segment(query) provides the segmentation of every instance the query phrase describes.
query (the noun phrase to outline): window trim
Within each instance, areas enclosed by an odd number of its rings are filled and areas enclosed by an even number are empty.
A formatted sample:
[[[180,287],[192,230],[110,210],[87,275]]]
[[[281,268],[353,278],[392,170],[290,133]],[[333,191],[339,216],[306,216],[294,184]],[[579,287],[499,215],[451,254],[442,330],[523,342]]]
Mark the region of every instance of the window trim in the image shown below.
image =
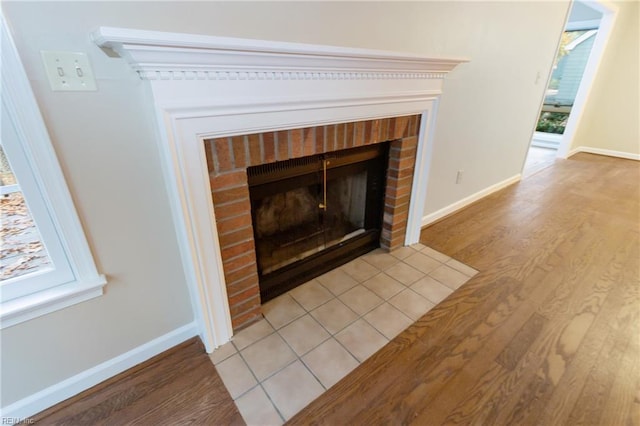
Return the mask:
[[[60,243],[63,247],[73,274],[73,280],[40,291],[4,302],[0,306],[0,330],[37,317],[101,295],[106,281],[105,276],[98,273],[88,244],[41,114],[23,66],[3,15],[0,15],[1,41],[2,86],[0,86],[3,106],[22,139],[24,153],[34,174],[49,214],[55,227]]]

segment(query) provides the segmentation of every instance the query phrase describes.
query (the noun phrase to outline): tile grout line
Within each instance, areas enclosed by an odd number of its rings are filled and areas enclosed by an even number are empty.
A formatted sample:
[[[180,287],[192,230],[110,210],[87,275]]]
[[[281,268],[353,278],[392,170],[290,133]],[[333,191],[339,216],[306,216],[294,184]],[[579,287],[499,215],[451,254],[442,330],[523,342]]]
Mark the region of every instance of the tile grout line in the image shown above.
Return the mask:
[[[372,276],[360,280],[343,268],[343,273],[357,284],[338,294],[334,293],[319,280],[315,282],[332,297],[309,310],[292,294],[287,294],[301,310],[302,314],[284,323],[278,328],[263,314],[264,319],[272,331],[240,349],[232,339],[231,343],[235,352],[217,362],[219,364],[227,360],[237,353],[246,369],[248,369],[256,383],[232,400],[237,407],[236,401],[259,387],[266,396],[269,402],[282,421],[286,422],[285,417],[263,384],[298,361],[320,386],[324,394],[330,387],[325,386],[303,358],[324,344],[331,340],[338,344],[357,364],[345,374],[350,373],[385,346],[401,333],[406,327],[389,339],[385,334],[365,317],[375,310],[386,304],[399,312],[413,324],[417,321],[408,315],[405,310],[392,304],[390,300],[409,289],[413,295],[425,300],[432,305],[425,313],[429,311],[438,304],[411,287],[427,276],[450,291],[447,297],[479,272],[460,261],[443,254],[447,258],[444,262],[422,251],[430,247],[420,244],[406,247],[414,252],[401,258],[391,253],[387,253],[395,258],[394,264],[382,269],[366,258],[366,254],[354,260],[360,260],[376,271]],[[293,354],[294,358],[260,381],[244,356],[243,351],[273,335],[276,334]],[[384,344],[374,352],[361,361],[336,336],[353,325],[361,319],[385,340]],[[307,314],[328,336],[300,355],[294,349],[290,343],[281,332],[284,328],[305,317]],[[325,325],[311,313],[334,300],[343,305],[357,317],[333,333]],[[339,297],[360,286],[381,300],[361,315]],[[404,288],[386,299],[368,287],[364,283],[371,280],[383,273]],[[466,280],[455,289],[430,274],[444,265],[465,276]],[[391,268],[402,263],[423,276],[406,284],[385,272]],[[420,253],[439,264],[427,273],[404,261],[415,253]],[[450,260],[462,265],[463,271],[449,264]],[[466,274],[468,270],[476,271],[471,275]]]

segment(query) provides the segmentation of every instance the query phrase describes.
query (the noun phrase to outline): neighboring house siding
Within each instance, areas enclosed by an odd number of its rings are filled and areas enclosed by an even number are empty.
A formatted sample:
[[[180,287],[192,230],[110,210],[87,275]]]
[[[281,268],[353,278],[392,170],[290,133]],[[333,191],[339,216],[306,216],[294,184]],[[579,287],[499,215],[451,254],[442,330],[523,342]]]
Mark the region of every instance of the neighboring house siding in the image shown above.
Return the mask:
[[[564,105],[572,106],[580,84],[581,79],[596,36],[592,36],[587,39],[578,45],[560,60],[563,61],[562,73],[558,89],[558,93],[555,97],[555,102]]]

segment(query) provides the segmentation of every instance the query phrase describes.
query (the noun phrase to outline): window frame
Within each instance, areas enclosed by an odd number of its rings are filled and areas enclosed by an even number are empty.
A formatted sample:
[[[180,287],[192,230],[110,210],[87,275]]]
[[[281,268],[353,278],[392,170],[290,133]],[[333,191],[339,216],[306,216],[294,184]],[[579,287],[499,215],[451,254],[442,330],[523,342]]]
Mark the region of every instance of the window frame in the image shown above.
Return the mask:
[[[0,309],[0,330],[101,295],[106,281],[105,276],[98,273],[88,244],[41,114],[4,16],[0,14],[1,48],[1,80],[2,116],[3,120],[2,133],[6,136],[7,128],[15,130],[19,146],[8,146],[12,143],[3,137],[3,146],[11,162],[12,167],[39,228],[51,227],[42,236],[46,248],[57,246],[54,262],[61,268],[68,268],[61,276],[42,280],[37,272],[31,278],[42,281],[29,283],[30,274],[26,274],[20,281],[31,289],[17,295],[13,294],[1,298]],[[41,225],[42,217],[50,221],[48,225]]]

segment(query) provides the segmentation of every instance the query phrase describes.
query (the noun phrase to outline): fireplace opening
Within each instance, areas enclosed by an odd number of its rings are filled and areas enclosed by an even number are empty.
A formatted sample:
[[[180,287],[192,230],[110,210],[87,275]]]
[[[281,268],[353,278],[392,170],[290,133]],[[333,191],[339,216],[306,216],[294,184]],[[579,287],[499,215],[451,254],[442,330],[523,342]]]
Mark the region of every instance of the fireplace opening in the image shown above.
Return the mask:
[[[380,246],[389,146],[388,142],[251,167],[247,170],[261,299],[265,302],[305,282]]]

